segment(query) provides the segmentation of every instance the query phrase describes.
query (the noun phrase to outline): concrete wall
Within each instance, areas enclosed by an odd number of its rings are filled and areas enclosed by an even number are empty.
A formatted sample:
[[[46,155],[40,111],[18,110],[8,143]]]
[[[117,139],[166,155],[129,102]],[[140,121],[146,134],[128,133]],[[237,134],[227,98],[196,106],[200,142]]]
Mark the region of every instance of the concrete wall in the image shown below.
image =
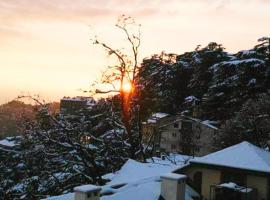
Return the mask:
[[[204,168],[193,167],[185,171],[185,173],[188,177],[189,179],[193,181],[194,174],[197,172],[202,172],[202,181],[201,194],[203,197],[203,199],[209,199],[210,195],[210,186],[212,185],[216,185],[220,183],[221,176],[221,172],[217,170],[208,169]]]
[[[185,200],[185,180],[180,180],[181,182],[180,184],[178,180],[174,180],[166,179],[162,178],[161,187],[161,196],[167,200]]]
[[[99,193],[98,191],[97,194],[99,195],[94,195],[94,193],[91,193],[89,197],[88,197],[86,193],[80,192],[75,192],[75,199],[73,200],[100,200]]]
[[[155,134],[159,134],[159,128],[164,125],[169,123],[175,119],[175,116],[170,116],[169,114],[169,116],[158,119],[154,119],[156,120],[156,123],[151,123],[143,122],[142,127],[142,138],[144,143],[147,143],[149,139],[153,133]],[[152,138],[159,139],[159,136],[155,135],[156,136]],[[160,141],[155,141],[155,143],[158,142]]]
[[[168,125],[166,128],[161,131],[161,135],[160,148],[165,150],[167,152],[179,152],[180,150],[179,146],[180,136],[179,128],[175,128],[173,123],[172,125]],[[172,148],[172,146],[175,146],[175,148]],[[178,122],[177,122],[178,124],[180,123]],[[180,128],[180,125],[179,126]]]
[[[247,187],[256,188],[257,190],[257,195],[258,193],[257,199],[260,200],[264,200],[262,199],[266,200],[267,198],[268,192],[267,188],[268,184],[267,178],[266,177],[262,177],[250,175],[248,175],[247,178]]]
[[[182,125],[182,121],[180,120],[186,120],[184,119],[180,119],[178,118],[176,123],[178,123],[178,127],[174,127],[174,123],[172,121],[170,125],[169,125],[165,127],[160,130],[161,138],[160,144],[160,148],[165,150],[167,152],[179,152],[183,153],[184,147],[190,147],[190,155],[201,156],[203,156],[215,151],[213,148],[214,139],[218,133],[218,131],[205,125],[198,121],[194,121],[190,123],[192,123],[192,128],[189,130],[182,130],[181,125]],[[182,141],[182,137],[181,134],[187,134],[191,139],[191,141]],[[173,150],[172,146],[176,146]]]
[[[212,185],[216,185],[220,183],[221,175],[220,171],[216,170],[208,169],[204,169],[202,172],[202,195],[204,199],[209,199],[210,195],[210,186]]]
[[[210,195],[210,186],[220,184],[221,178],[221,171],[212,169],[201,168],[197,167],[191,167],[193,168],[189,168],[184,171],[184,175],[185,173],[192,182],[193,178],[196,172],[202,172],[202,190],[201,194],[202,194],[204,200],[209,199]],[[268,198],[268,182],[267,177],[258,176],[252,175],[247,175],[246,178],[246,186],[252,188],[257,189],[257,200],[267,200]]]
[[[218,131],[214,129],[208,127],[200,123],[199,124],[197,127],[198,128],[194,128],[195,132],[195,136],[199,137],[197,144],[198,144],[199,150],[196,154],[198,156],[203,156],[215,151],[215,149],[213,149],[213,146],[214,140],[218,133]],[[198,124],[198,123],[199,122],[195,123]]]

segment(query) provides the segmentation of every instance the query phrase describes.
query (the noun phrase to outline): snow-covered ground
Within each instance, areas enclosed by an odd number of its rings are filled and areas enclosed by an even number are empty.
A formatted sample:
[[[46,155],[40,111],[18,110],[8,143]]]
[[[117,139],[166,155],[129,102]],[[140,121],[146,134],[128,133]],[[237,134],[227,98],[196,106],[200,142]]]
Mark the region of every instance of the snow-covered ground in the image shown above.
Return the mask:
[[[181,155],[173,155],[164,160],[157,158],[149,159],[147,163],[141,163],[130,159],[125,163],[119,171],[105,175],[104,178],[111,180],[104,186],[102,186],[101,195],[102,195],[101,200],[141,200],[158,200],[160,195],[161,183],[160,176],[170,172],[180,167],[185,165],[190,157]],[[47,198],[47,200],[74,200],[74,193],[69,193],[63,195]],[[193,200],[191,198],[199,195],[188,186],[186,188],[186,200]]]

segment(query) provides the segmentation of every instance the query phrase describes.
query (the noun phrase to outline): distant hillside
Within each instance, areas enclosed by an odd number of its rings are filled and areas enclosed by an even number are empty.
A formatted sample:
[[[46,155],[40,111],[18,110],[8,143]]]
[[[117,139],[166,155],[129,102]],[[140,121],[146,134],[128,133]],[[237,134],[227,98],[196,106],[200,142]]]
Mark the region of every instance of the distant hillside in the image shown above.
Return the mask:
[[[30,104],[25,104],[24,102],[18,101],[12,101],[5,104],[1,105],[0,106],[0,138],[5,138],[3,137],[9,136],[20,135],[21,133],[21,128],[22,128],[25,121],[34,119],[36,113],[36,109],[37,107]],[[51,103],[49,107],[49,109],[51,113],[55,113],[59,112],[59,103]]]
[[[18,135],[20,134],[20,127],[21,127],[24,120],[24,119],[28,118],[32,118],[34,117],[33,106],[28,104],[26,104],[20,101],[11,101],[11,102],[4,104],[0,106],[0,137]]]

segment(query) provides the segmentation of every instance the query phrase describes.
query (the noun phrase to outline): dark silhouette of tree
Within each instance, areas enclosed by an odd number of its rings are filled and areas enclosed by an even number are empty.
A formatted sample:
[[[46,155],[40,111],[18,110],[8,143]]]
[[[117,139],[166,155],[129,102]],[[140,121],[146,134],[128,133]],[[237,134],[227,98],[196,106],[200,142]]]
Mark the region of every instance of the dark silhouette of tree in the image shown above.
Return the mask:
[[[124,51],[119,49],[114,48],[107,44],[101,41],[96,36],[92,44],[99,45],[107,51],[108,55],[117,58],[117,63],[113,66],[111,66],[103,73],[101,82],[104,84],[108,84],[112,86],[111,90],[105,90],[96,89],[94,93],[105,94],[116,92],[120,95],[122,116],[122,121],[125,128],[130,146],[130,157],[135,158],[137,143],[136,145],[134,133],[131,126],[133,115],[132,100],[135,94],[134,87],[137,74],[139,66],[138,60],[139,48],[141,44],[141,31],[140,29],[141,25],[136,23],[133,18],[123,15],[118,18],[118,20],[115,26],[119,29],[124,33],[129,44],[131,49],[132,55],[128,55],[128,51]],[[130,85],[131,89],[127,91],[125,88],[126,84]],[[119,82],[119,88],[116,86]]]

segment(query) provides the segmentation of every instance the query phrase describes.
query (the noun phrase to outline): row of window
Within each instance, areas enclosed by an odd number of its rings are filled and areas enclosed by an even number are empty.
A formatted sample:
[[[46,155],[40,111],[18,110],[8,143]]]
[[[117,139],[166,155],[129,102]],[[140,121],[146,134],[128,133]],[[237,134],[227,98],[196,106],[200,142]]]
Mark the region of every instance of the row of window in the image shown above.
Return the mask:
[[[186,136],[183,134],[181,134],[182,137],[181,138],[182,140],[186,140],[187,138],[187,140],[192,138]],[[177,137],[177,133],[176,132],[172,132],[172,137]],[[196,136],[196,139],[200,139],[200,134],[196,134],[195,138]]]

